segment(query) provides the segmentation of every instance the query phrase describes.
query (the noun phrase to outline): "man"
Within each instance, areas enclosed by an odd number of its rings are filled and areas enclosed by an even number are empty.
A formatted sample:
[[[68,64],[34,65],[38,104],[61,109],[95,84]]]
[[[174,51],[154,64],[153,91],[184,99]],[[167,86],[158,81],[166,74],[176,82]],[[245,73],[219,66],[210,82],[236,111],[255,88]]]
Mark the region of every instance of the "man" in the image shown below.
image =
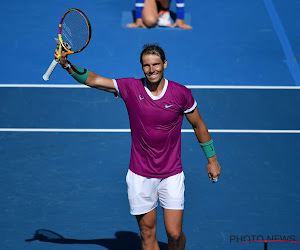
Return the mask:
[[[156,25],[164,27],[173,27],[171,28],[178,27],[187,30],[192,28],[191,26],[185,23],[184,18],[184,0],[176,0],[176,20],[172,26],[171,20],[170,11],[169,11],[171,0],[136,0],[135,7],[135,22],[126,25],[130,28],[135,28],[139,27],[148,28],[154,27]]]
[[[131,214],[135,215],[141,232],[142,248],[154,250],[159,248],[156,236],[156,208],[159,200],[163,209],[165,226],[168,238],[168,249],[184,249],[186,240],[182,228],[184,201],[184,175],[181,162],[181,127],[184,115],[191,124],[208,160],[207,170],[209,179],[216,181],[220,174],[220,167],[218,163],[210,135],[197,109],[197,104],[192,95],[190,90],[179,84],[164,78],[164,71],[167,66],[167,62],[164,51],[157,45],[145,45],[140,56],[140,60],[145,77],[141,79],[128,78],[118,79],[109,79],[77,66],[71,66],[63,51],[59,62],[71,75],[76,80],[88,86],[109,92],[119,96],[124,100],[129,116],[132,140],[131,157],[126,180],[128,188],[128,196]],[[57,57],[57,50],[54,56]]]

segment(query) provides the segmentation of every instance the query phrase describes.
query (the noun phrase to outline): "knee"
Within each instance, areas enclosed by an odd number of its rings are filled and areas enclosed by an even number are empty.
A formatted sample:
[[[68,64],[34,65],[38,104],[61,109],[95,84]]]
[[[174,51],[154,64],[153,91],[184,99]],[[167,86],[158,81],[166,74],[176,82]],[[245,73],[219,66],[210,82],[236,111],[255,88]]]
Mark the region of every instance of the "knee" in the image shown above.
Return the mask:
[[[168,233],[168,243],[169,249],[173,249],[184,250],[185,248],[186,240],[185,235],[181,232],[177,232],[175,231],[171,233]]]
[[[173,230],[169,232],[167,232],[167,234],[169,241],[176,242],[180,242],[178,241],[184,240],[185,242],[185,237],[181,230]]]
[[[154,27],[156,25],[157,21],[157,17],[153,16],[145,16],[147,17],[143,17],[143,23],[149,28]]]
[[[141,227],[140,228],[141,236],[143,240],[147,242],[148,241],[150,242],[156,239],[156,227],[143,226]]]

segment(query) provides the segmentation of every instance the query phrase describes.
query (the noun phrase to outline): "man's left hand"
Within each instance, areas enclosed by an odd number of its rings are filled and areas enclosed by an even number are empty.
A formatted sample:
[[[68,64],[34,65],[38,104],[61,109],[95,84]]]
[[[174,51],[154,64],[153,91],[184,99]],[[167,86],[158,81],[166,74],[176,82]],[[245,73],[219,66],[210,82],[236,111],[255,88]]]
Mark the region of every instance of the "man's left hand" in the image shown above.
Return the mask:
[[[212,156],[214,157],[208,158],[208,160],[207,171],[209,179],[214,181],[213,182],[213,183],[217,182],[217,181],[219,177],[221,172],[221,168],[217,160],[216,156]]]

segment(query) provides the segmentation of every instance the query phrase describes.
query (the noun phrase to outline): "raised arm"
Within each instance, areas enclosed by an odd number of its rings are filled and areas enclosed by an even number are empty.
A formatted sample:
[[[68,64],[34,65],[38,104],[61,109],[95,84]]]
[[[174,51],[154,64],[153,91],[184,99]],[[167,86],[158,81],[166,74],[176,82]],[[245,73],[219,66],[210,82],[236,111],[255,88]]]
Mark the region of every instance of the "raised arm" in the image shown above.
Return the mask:
[[[69,61],[68,61],[64,51],[62,51],[61,56],[59,60],[59,65],[60,63],[62,67],[67,70],[72,77],[79,82],[84,84],[90,87],[105,91],[116,94],[117,92],[114,86],[114,83],[112,79],[103,77],[93,72],[74,65],[71,65]],[[55,58],[57,58],[57,49],[55,52]]]

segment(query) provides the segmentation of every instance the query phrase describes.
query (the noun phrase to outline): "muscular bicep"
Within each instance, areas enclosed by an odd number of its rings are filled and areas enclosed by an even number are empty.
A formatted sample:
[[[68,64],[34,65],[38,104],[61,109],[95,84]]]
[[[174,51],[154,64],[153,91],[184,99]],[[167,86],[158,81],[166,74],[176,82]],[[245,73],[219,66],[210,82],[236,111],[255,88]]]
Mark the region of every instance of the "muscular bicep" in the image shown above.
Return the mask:
[[[101,90],[116,94],[117,92],[115,88],[114,83],[112,79],[100,76],[91,71],[89,71],[88,77],[85,83],[87,86],[95,88]]]

